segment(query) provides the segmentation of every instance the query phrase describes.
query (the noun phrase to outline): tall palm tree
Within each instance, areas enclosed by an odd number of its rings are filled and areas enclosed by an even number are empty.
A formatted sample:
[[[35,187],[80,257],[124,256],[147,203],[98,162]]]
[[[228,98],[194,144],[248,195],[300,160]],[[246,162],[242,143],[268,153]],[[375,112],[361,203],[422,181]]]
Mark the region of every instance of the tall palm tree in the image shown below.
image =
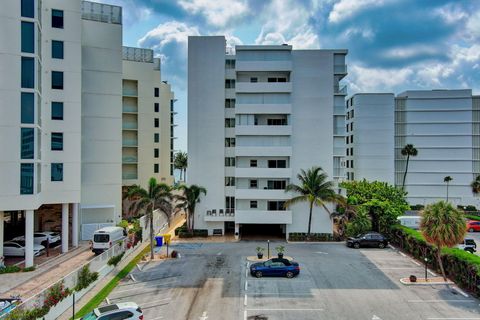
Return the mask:
[[[196,204],[200,202],[201,194],[207,195],[207,191],[203,186],[193,185],[188,186],[186,185],[181,185],[177,188],[183,191],[183,195],[177,195],[175,198],[177,202],[176,209],[180,209],[184,210],[187,216],[187,227],[190,231],[194,231],[195,214],[195,210]]]
[[[157,183],[156,179],[152,177],[149,181],[147,190],[138,185],[131,186],[126,193],[126,197],[132,201],[132,206],[137,213],[139,210],[145,211],[147,218],[147,223],[150,227],[150,247],[151,259],[155,258],[153,249],[154,245],[153,213],[155,209],[159,209],[166,215],[168,223],[170,223],[172,208],[171,202],[172,200],[172,189],[169,185],[162,183]]]
[[[454,179],[450,176],[446,176],[445,178],[444,176],[444,181],[446,184],[446,200],[448,203],[449,197],[449,182],[453,180]]]
[[[174,165],[175,169],[179,169],[180,171],[180,180],[182,180],[182,177],[186,178],[186,171],[188,164],[188,157],[186,152],[181,152],[181,151],[176,153],[174,161]]]
[[[443,247],[451,247],[455,246],[463,240],[466,233],[466,225],[463,212],[454,208],[449,202],[441,201],[433,204],[427,205],[423,212],[420,227],[421,231],[427,242],[436,246],[437,248],[437,260],[441,270],[444,280],[447,281],[441,258],[441,252]]]
[[[480,175],[475,178],[475,179],[470,185],[474,194],[476,194],[480,193]]]
[[[306,171],[302,169],[297,177],[300,182],[299,186],[295,184],[290,184],[286,187],[285,192],[292,192],[300,194],[286,201],[284,206],[287,208],[299,202],[309,202],[309,214],[307,238],[309,238],[311,233],[311,228],[313,205],[323,207],[330,215],[332,214],[325,204],[330,203],[342,203],[343,197],[335,193],[333,181],[327,181],[328,175],[319,167],[312,167]]]
[[[414,146],[413,144],[408,144],[401,150],[401,154],[404,156],[407,156],[405,172],[404,173],[402,185],[402,190],[404,190],[406,180],[406,176],[408,171],[409,160],[411,156],[413,157],[417,156],[418,152],[418,151]]]

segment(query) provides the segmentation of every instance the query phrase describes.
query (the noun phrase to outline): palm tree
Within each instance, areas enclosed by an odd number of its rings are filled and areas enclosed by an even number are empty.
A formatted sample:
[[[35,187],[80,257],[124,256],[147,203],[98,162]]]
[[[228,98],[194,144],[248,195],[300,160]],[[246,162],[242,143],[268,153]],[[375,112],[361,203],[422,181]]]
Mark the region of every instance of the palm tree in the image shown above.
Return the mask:
[[[330,203],[342,203],[344,198],[337,194],[336,194],[333,188],[333,182],[327,180],[328,176],[320,167],[312,167],[306,171],[302,169],[297,177],[301,184],[300,185],[290,184],[286,187],[285,192],[294,192],[300,194],[286,201],[284,205],[287,208],[299,202],[309,202],[309,214],[307,238],[309,238],[311,233],[311,227],[313,207],[315,205],[324,208],[330,215],[332,214],[325,204]]]
[[[182,177],[186,178],[186,171],[188,164],[188,157],[186,152],[181,152],[181,151],[176,153],[174,161],[174,165],[175,169],[179,169],[180,171],[180,180],[182,180]]]
[[[177,195],[175,198],[177,202],[176,209],[183,209],[187,216],[187,227],[190,231],[194,231],[195,214],[195,210],[196,204],[200,202],[201,194],[207,195],[207,191],[203,186],[193,185],[188,186],[186,185],[181,185],[177,188],[180,190],[183,190],[183,195]]]
[[[150,247],[151,259],[155,258],[153,249],[154,245],[153,213],[155,209],[160,209],[166,215],[168,224],[170,222],[172,207],[171,203],[172,197],[172,189],[169,185],[162,183],[157,183],[156,179],[152,177],[149,181],[147,190],[138,185],[131,186],[126,193],[127,198],[132,201],[132,206],[136,212],[144,210],[147,217],[147,223],[150,227]]]
[[[480,175],[475,178],[475,179],[470,185],[474,194],[476,194],[480,193]]]
[[[454,179],[450,176],[446,176],[445,178],[444,176],[444,182],[446,182],[446,187],[447,185],[446,192],[446,200],[448,203],[449,196],[449,192],[448,194],[449,188],[449,182],[453,180]]]
[[[447,281],[441,258],[441,252],[443,247],[452,247],[463,241],[466,231],[466,224],[464,218],[463,212],[454,208],[449,202],[441,201],[433,204],[427,205],[423,212],[420,227],[421,231],[427,242],[436,246],[437,250],[437,260],[441,270],[444,280]]]
[[[404,156],[407,156],[405,172],[404,173],[402,185],[402,190],[404,190],[407,172],[408,172],[408,168],[410,156],[414,157],[417,156],[418,152],[418,151],[414,146],[413,144],[408,144],[401,150],[401,154]]]

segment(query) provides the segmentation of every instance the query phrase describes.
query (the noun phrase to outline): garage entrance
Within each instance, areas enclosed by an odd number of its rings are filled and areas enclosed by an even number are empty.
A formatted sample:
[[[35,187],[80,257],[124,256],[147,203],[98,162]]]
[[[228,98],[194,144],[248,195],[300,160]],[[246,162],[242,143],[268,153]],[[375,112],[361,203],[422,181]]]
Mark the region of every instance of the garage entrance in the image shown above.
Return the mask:
[[[240,224],[240,232],[241,240],[285,240],[286,238],[285,229],[286,231],[286,224]]]

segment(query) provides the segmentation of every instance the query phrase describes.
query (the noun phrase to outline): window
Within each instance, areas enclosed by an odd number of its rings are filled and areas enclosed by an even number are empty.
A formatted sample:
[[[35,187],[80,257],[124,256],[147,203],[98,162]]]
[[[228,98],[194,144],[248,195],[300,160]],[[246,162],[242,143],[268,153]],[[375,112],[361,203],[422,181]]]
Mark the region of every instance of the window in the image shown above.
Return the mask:
[[[63,181],[63,163],[52,163],[51,166],[51,181]]]
[[[354,160],[351,160],[351,168],[354,168]]]
[[[353,131],[353,122],[351,122],[350,125],[350,131]]]
[[[354,118],[354,109],[352,109],[351,112],[351,118]]]
[[[267,119],[267,125],[271,126],[276,125],[287,125],[287,119],[283,118],[284,119]]]
[[[251,83],[257,83],[258,82],[258,78],[256,77],[251,77],[250,80]]]
[[[251,209],[256,208],[254,209],[258,208],[258,202],[256,201],[250,201],[250,208],[253,208]]]
[[[235,177],[225,177],[225,186],[235,186]]]
[[[277,78],[271,77],[270,77],[266,80],[269,82],[277,82]]]
[[[159,164],[154,164],[154,173],[159,173]]]
[[[225,196],[226,203],[225,207],[228,209],[234,209],[235,207],[235,197],[227,196],[226,198]]]
[[[250,167],[257,167],[257,160],[250,160]]]
[[[52,58],[59,59],[64,59],[64,43],[65,42],[61,41],[52,40]]]
[[[286,210],[284,206],[285,201],[268,201],[268,205],[267,207],[269,211],[282,211]]]
[[[62,10],[52,9],[52,28],[59,28],[63,29],[64,27],[64,13]]]
[[[225,88],[235,88],[235,80],[233,79],[226,79],[225,82]]]
[[[225,62],[225,65],[226,69],[234,69],[235,67],[235,60],[231,59],[227,59]]]
[[[24,88],[34,88],[34,81],[35,67],[34,58],[26,57],[22,57],[21,60],[21,87]]]
[[[34,4],[34,0],[21,0],[21,16],[24,17],[30,18],[34,18],[35,7]]]
[[[154,112],[159,112],[159,103],[154,103]]]
[[[349,156],[349,148],[347,148],[346,151],[346,155]]]
[[[281,82],[287,82],[287,79],[285,77],[281,77],[276,79],[278,80],[276,81]]]
[[[28,93],[22,92],[21,95],[21,123],[33,124],[34,122],[34,94],[32,93]]]
[[[258,181],[259,180],[254,179],[250,180],[250,188],[258,188]]]
[[[21,51],[23,52],[30,53],[34,53],[35,46],[34,27],[34,23],[30,22],[26,22],[22,21],[21,24]]]
[[[159,158],[159,148],[155,148],[154,151],[154,156],[155,158]]]
[[[56,89],[63,90],[64,85],[64,81],[63,72],[57,71],[52,71],[52,89]]]
[[[160,139],[159,133],[154,133],[154,141],[155,143],[159,143],[159,137]]]
[[[353,143],[354,139],[353,140],[353,135],[351,135],[350,139],[351,141],[349,142]]]
[[[54,120],[63,120],[64,118],[63,113],[64,109],[63,106],[63,102],[52,102],[51,105],[51,119]]]
[[[225,127],[228,128],[234,128],[235,126],[235,118],[228,118],[226,119],[225,120]]]
[[[268,180],[267,183],[267,189],[276,190],[284,190],[286,187],[286,181],[284,180]]]
[[[20,169],[20,194],[33,194],[34,176],[34,164],[32,163],[22,163]]]
[[[228,167],[235,167],[235,158],[233,157],[226,157],[225,160],[225,166]]]
[[[350,155],[353,156],[354,155],[353,152],[353,148],[350,148]]]
[[[21,128],[21,159],[33,159],[34,157],[34,129],[32,128]]]
[[[63,133],[53,132],[51,134],[51,150],[56,151],[62,151],[63,149]]]
[[[286,168],[286,160],[268,160],[268,168]]]
[[[154,127],[157,128],[159,127],[159,118],[154,118]]]
[[[235,147],[235,138],[225,138],[225,147]]]
[[[159,88],[154,88],[154,95],[155,97],[159,97]]]
[[[235,99],[226,99],[225,102],[225,108],[235,108]]]

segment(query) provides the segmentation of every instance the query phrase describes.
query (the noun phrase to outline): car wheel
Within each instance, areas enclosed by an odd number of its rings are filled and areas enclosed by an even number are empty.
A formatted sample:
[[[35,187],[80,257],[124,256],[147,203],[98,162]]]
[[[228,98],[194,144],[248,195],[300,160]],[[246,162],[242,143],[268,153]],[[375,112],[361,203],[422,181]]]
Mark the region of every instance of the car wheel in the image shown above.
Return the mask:
[[[476,231],[472,228],[468,229],[469,232],[473,232]]]
[[[382,242],[380,242],[378,246],[381,250],[382,249],[385,248],[385,244]]]
[[[360,243],[354,243],[353,246],[355,249],[359,249],[360,247]]]
[[[262,272],[261,271],[257,271],[255,274],[255,275],[257,278],[261,278],[262,276]]]
[[[289,278],[293,278],[294,276],[293,272],[289,271],[286,273],[286,277]]]

